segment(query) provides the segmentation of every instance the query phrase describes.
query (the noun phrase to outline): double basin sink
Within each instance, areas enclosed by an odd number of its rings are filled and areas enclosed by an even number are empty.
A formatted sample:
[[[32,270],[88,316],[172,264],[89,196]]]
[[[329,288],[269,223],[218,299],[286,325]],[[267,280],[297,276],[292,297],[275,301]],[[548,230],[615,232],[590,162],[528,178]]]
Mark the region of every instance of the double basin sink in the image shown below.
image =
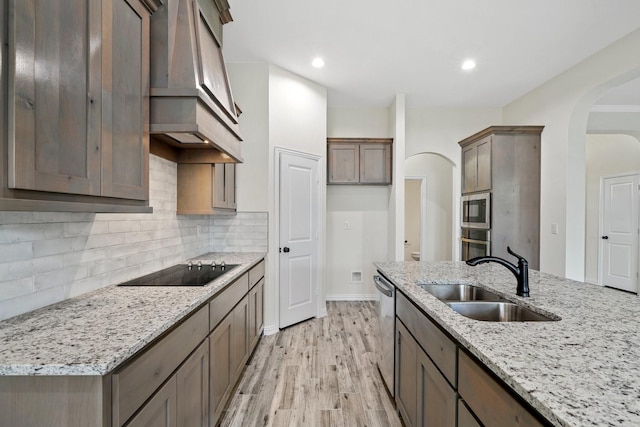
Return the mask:
[[[417,284],[422,288],[449,306],[456,312],[464,316],[475,320],[495,322],[517,322],[540,321],[552,321],[557,319],[538,313],[523,306],[512,302],[486,289],[476,286],[465,284]]]

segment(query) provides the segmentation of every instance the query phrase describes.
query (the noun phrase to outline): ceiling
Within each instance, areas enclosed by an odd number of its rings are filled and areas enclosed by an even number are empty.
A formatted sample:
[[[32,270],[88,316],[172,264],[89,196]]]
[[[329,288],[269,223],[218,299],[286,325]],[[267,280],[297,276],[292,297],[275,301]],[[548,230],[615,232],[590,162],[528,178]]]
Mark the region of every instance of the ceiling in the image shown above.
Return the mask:
[[[640,0],[438,0],[238,0],[231,3],[232,21],[224,26],[224,55],[228,62],[269,62],[327,87],[329,106],[362,107],[387,107],[398,93],[405,93],[408,106],[441,107],[502,107],[634,30],[640,27]],[[474,58],[478,66],[470,72],[461,70],[461,63],[468,58]],[[315,55],[323,57],[327,66],[315,70],[310,64]],[[607,103],[619,103],[614,98]]]

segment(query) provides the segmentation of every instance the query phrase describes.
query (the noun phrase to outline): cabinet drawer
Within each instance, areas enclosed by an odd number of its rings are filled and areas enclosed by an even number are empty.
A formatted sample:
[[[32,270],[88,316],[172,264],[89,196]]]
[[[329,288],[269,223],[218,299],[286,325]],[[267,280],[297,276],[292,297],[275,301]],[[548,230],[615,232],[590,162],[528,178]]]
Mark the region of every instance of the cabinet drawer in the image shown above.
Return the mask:
[[[451,340],[434,324],[423,314],[401,293],[397,291],[396,296],[396,315],[403,321],[407,328],[426,352],[450,383],[455,387],[456,383],[456,356],[457,348],[455,343]]]
[[[233,308],[247,293],[249,289],[249,274],[244,274],[214,298],[209,304],[210,319],[209,322],[209,331],[212,331],[216,326]]]
[[[151,347],[112,375],[113,416],[114,425],[120,426],[124,424],[153,393],[177,368],[208,334],[208,306],[205,306],[184,321]]]
[[[263,260],[249,270],[249,288],[253,288],[260,280],[260,279],[264,277],[265,271],[265,261]]]
[[[484,425],[491,426],[517,426],[524,427],[544,425],[495,380],[479,365],[475,362],[464,352],[459,353],[459,377],[458,390],[461,397]]]

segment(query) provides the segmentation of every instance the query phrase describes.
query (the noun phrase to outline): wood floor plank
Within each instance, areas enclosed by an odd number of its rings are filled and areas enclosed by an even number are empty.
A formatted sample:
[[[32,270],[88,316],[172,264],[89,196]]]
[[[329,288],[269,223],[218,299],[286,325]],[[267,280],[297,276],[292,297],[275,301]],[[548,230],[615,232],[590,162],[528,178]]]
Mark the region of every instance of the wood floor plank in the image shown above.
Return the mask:
[[[346,426],[355,427],[363,427],[367,426],[367,418],[365,413],[361,395],[356,393],[343,393],[340,395],[342,412],[345,427]]]
[[[387,393],[377,368],[376,350],[377,344],[377,320],[374,302],[338,302],[332,301],[327,303],[328,316],[318,319],[312,319],[285,329],[274,335],[263,337],[248,365],[239,384],[222,417],[220,425],[225,427],[238,426],[319,426],[323,427],[382,426],[400,427],[401,423],[392,400]]]

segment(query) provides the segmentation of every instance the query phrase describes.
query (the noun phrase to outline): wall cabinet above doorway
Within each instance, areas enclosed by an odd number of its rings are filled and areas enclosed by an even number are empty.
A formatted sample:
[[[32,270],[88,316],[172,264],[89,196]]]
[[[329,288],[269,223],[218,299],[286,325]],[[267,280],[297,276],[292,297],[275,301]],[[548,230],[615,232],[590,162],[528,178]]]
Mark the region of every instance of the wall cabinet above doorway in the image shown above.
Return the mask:
[[[327,138],[327,183],[337,185],[390,185],[392,180],[392,168],[391,164],[393,139],[389,138]]]

